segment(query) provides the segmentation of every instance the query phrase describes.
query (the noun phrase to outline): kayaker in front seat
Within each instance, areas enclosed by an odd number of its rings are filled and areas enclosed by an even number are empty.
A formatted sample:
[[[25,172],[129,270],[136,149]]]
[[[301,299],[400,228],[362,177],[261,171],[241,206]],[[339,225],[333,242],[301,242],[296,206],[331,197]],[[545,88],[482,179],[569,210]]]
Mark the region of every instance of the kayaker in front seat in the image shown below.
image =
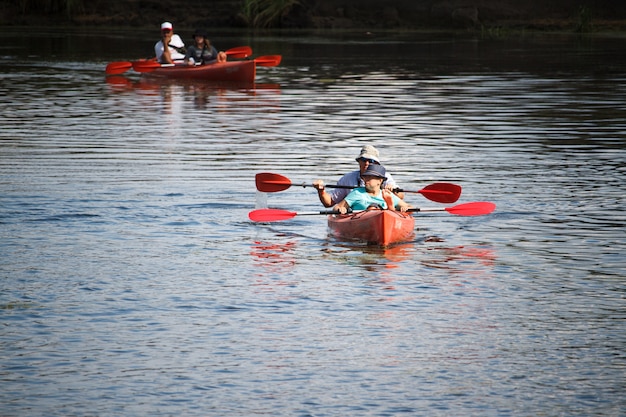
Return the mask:
[[[198,29],[193,33],[194,44],[188,48],[187,52],[184,58],[184,63],[187,65],[198,65],[211,64],[217,62],[225,62],[227,57],[224,51],[218,52],[216,48],[210,43],[207,33]]]
[[[157,61],[162,64],[167,64],[182,63],[185,56],[186,51],[184,43],[179,35],[173,33],[173,25],[169,22],[164,22],[161,26],[161,40],[155,44],[155,53]],[[168,47],[164,48],[166,44]]]
[[[387,189],[382,189],[383,182],[387,180],[385,168],[381,165],[377,164],[372,164],[361,174],[361,178],[366,186],[353,189],[345,198],[335,205],[333,209],[343,214],[347,213],[349,209],[356,210],[367,210],[373,205],[377,205],[385,209],[391,208],[405,212],[412,206]]]
[[[368,145],[364,145],[356,159],[359,165],[359,170],[350,172],[342,176],[337,183],[337,185],[353,187],[365,186],[361,177],[368,167],[376,164],[380,164],[379,156],[379,152],[374,146]],[[342,188],[336,188],[331,192],[326,192],[323,180],[314,180],[313,185],[318,191],[318,196],[322,204],[326,207],[330,207],[344,199],[350,191],[350,189]],[[387,180],[383,183],[382,188],[392,190],[398,188],[398,185],[390,174],[386,174]],[[397,195],[400,199],[404,198],[404,192],[398,192]]]

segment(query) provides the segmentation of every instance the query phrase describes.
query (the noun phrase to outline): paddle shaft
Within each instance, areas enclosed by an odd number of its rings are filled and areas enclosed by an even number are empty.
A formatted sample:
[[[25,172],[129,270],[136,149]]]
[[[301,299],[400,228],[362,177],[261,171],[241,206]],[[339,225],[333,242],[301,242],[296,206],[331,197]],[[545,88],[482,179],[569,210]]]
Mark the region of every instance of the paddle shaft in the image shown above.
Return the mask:
[[[447,194],[452,194],[452,192],[444,190],[422,190],[416,191],[406,190],[399,188],[394,188],[391,192],[398,193],[402,192],[415,193],[422,193],[426,192],[430,193]],[[358,187],[357,186],[343,185],[332,185],[329,184],[324,186],[326,188],[349,189],[353,189]],[[313,187],[313,184],[301,184],[302,188],[309,187]]]
[[[151,72],[155,70],[160,68],[175,67],[175,66],[182,67],[188,67],[184,64],[162,64],[158,62],[150,60],[151,61],[136,61],[132,63],[132,67],[135,71],[140,72]],[[277,66],[280,62],[280,56],[264,56],[253,60],[257,65],[262,66],[268,67]],[[209,65],[218,65],[221,63],[217,63],[206,64]]]
[[[447,212],[451,214],[462,216],[476,216],[489,214],[495,210],[496,204],[489,202],[471,202],[450,207],[438,208],[411,208],[406,211],[410,213],[423,212]],[[248,215],[251,220],[261,222],[266,222],[286,220],[299,215],[337,215],[342,213],[336,210],[331,210],[308,212],[295,212],[277,209],[260,209],[251,211]],[[353,211],[351,214],[358,213]]]
[[[327,211],[312,212],[314,211],[308,212],[299,212],[295,213],[299,216],[302,215],[341,215],[342,213],[337,210],[325,210]],[[407,213],[428,212],[441,212],[446,211],[446,208],[411,208],[406,210]],[[357,211],[351,211],[344,214],[356,214],[367,210],[359,210]]]

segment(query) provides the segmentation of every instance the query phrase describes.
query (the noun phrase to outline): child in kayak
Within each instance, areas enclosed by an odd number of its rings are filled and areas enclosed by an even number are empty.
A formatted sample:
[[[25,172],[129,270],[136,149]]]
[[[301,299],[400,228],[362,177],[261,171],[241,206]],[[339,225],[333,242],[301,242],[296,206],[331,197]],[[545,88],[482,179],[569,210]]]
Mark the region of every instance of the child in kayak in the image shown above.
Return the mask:
[[[361,178],[366,186],[353,189],[344,199],[335,205],[333,209],[343,214],[347,213],[350,210],[365,210],[373,208],[392,209],[396,209],[405,212],[412,206],[387,189],[381,189],[382,185],[386,178],[386,170],[382,165],[376,164],[372,164],[361,174]]]

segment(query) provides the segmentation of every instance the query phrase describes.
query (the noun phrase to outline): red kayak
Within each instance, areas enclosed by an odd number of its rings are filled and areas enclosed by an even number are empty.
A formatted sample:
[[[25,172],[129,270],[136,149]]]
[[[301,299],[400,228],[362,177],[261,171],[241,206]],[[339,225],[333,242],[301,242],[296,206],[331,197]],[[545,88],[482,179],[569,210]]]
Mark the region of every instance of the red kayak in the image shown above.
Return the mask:
[[[332,232],[335,236],[344,239],[355,239],[382,246],[387,246],[395,243],[404,242],[411,240],[414,234],[415,221],[413,217],[410,213],[403,213],[399,211],[385,210],[368,210],[352,214],[340,215],[335,214],[328,216],[328,225]]]
[[[143,72],[145,77],[153,77],[177,79],[191,79],[211,81],[245,83],[253,83],[256,75],[256,62],[253,60],[242,60],[240,61],[230,61],[206,65],[192,66],[179,65],[173,66],[162,66],[150,67],[155,65],[154,63],[138,64],[135,69]],[[147,69],[142,71],[141,65],[144,65]]]

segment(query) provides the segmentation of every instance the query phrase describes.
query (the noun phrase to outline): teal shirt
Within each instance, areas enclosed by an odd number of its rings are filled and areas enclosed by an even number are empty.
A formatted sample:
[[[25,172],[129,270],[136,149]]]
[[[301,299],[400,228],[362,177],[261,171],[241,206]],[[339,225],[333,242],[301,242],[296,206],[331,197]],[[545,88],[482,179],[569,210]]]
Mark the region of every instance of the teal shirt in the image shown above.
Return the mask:
[[[345,200],[348,204],[352,210],[365,210],[372,204],[380,204],[384,209],[388,208],[386,203],[382,196],[382,189],[377,196],[372,196],[365,191],[367,190],[363,187],[359,187],[352,190],[345,198]],[[395,194],[392,194],[393,203],[396,208],[400,200]]]

